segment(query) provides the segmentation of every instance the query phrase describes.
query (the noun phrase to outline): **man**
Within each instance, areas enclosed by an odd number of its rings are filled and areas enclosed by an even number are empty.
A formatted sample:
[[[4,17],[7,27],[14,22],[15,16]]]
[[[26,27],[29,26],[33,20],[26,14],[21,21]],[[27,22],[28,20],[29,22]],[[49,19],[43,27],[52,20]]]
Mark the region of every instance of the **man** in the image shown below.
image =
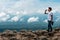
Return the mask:
[[[49,6],[47,10],[45,10],[45,14],[48,14],[48,30],[46,31],[51,32],[52,32],[52,28],[53,22],[53,17],[52,8],[50,7]]]

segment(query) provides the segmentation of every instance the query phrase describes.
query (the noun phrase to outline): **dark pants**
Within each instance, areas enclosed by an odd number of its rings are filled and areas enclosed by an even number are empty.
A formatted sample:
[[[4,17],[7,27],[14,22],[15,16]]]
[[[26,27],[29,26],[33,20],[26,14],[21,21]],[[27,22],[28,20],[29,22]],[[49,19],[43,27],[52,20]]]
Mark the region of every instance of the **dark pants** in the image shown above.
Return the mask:
[[[48,21],[48,32],[52,32],[52,22],[50,21]]]

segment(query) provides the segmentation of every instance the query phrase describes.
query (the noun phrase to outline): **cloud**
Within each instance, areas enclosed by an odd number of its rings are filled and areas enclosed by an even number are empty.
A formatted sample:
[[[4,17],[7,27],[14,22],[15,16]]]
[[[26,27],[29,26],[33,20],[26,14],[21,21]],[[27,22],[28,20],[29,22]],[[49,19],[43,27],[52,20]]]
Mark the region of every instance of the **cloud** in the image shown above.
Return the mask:
[[[39,17],[32,17],[27,20],[29,22],[27,23],[34,22],[38,22],[39,21]]]
[[[2,22],[9,21],[7,20],[11,17],[4,12],[1,12],[0,15],[0,22]]]
[[[1,18],[0,21],[0,22],[4,22],[9,21],[7,20],[11,17],[8,15],[6,16]]]
[[[6,16],[6,13],[2,12],[0,13],[0,17]]]
[[[15,22],[16,22],[20,19],[19,18],[18,16],[13,16],[15,17],[12,17],[10,21]]]
[[[19,11],[20,13],[21,10],[24,11],[24,14],[28,13],[27,12],[31,14],[32,10],[33,12],[37,12],[38,9],[39,14],[41,12],[42,14],[44,10],[42,10],[49,6],[51,6],[53,8],[59,9],[60,11],[60,7],[58,2],[60,1],[56,2],[58,3],[54,2],[54,0],[0,0],[0,8],[1,10],[0,11],[7,11],[10,10],[15,11]],[[43,5],[42,6],[42,4],[43,4]],[[7,10],[7,9],[8,9],[9,10]],[[21,14],[22,14],[22,13],[21,12]]]
[[[37,13],[44,14],[44,9],[40,10],[40,9],[36,11]]]
[[[3,22],[7,21],[12,22],[17,22],[19,20],[21,21],[24,20],[19,18],[22,17],[24,14],[25,16],[27,12],[25,11],[19,11],[21,12],[17,11],[11,11],[11,10],[7,12],[1,12],[0,15],[0,21]],[[13,17],[9,16],[11,15],[15,17]],[[8,21],[8,19],[9,19],[9,20]]]
[[[42,22],[48,23],[47,19],[46,19]]]

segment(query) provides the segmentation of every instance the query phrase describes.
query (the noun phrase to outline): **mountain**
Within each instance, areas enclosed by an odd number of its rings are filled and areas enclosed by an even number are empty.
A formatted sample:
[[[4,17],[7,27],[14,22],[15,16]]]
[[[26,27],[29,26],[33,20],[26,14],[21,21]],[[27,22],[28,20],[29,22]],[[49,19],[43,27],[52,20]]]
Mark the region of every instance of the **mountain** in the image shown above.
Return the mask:
[[[21,21],[20,20],[16,22],[8,22],[10,21],[5,22],[1,22],[0,24],[0,28],[14,28],[21,29],[19,28],[25,29],[23,28],[28,29],[47,29],[47,23],[43,21],[46,19],[47,19],[47,14],[45,14],[33,13],[34,14],[25,15],[20,18],[23,18],[25,20]],[[60,16],[60,13],[56,12],[55,14],[54,12],[54,23],[53,27],[59,27],[60,25],[60,19],[57,21],[56,21],[58,17],[56,16]],[[39,17],[39,21],[35,22],[28,23],[27,20],[32,17]]]

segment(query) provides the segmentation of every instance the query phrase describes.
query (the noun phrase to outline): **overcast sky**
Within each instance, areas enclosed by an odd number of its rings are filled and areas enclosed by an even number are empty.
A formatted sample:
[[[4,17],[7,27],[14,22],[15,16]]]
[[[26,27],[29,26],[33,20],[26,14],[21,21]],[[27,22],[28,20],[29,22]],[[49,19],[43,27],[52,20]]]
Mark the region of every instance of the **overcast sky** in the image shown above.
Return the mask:
[[[0,0],[0,11],[18,11],[22,10],[23,11],[33,11],[40,10],[40,11],[50,6],[54,9],[60,10],[60,6],[59,3],[60,5],[60,0]]]
[[[20,16],[33,13],[37,12],[38,13],[43,13],[46,8],[48,7],[52,7],[53,9],[54,10],[60,12],[59,9],[60,11],[60,0],[0,0],[0,19],[1,17],[0,21],[1,20],[5,21],[11,17],[10,14],[11,15],[16,15],[12,18],[11,19],[11,20],[15,18],[16,19],[18,20],[19,16]],[[14,14],[12,14],[12,13],[13,13]]]

